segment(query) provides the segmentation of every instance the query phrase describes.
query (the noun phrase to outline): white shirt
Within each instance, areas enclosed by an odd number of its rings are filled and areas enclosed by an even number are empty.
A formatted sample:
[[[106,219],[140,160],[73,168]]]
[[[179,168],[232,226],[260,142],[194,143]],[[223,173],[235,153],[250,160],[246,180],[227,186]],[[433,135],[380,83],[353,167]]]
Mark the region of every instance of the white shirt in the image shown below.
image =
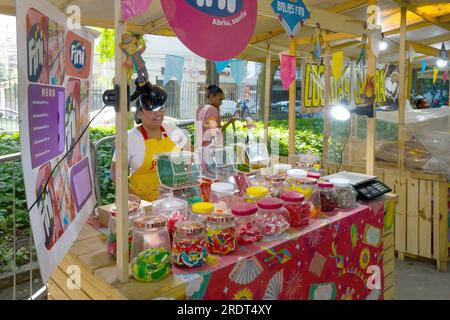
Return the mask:
[[[145,157],[145,142],[141,132],[137,127],[136,127],[128,131],[128,164],[130,168],[130,174],[132,174],[141,167],[144,161]],[[171,124],[164,124],[163,126],[169,138],[181,149],[185,147],[189,140],[184,131],[175,125]],[[116,152],[114,152],[112,160],[114,162],[116,162]]]

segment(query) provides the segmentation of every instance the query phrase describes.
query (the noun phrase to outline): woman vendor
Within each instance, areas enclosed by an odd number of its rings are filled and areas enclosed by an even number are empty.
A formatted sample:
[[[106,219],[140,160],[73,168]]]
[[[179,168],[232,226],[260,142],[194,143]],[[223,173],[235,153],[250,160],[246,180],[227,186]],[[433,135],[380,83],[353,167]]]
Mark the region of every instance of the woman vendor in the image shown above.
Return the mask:
[[[138,126],[128,131],[128,164],[130,168],[129,187],[129,193],[134,194],[147,201],[153,201],[157,199],[159,195],[159,181],[156,169],[156,161],[153,156],[160,153],[168,153],[181,150],[186,145],[187,139],[182,130],[174,125],[163,124],[165,109],[164,104],[167,98],[167,94],[164,89],[150,84],[150,92],[141,94],[136,103],[136,107],[135,120]],[[114,153],[111,169],[111,178],[115,182],[116,170],[116,154]]]

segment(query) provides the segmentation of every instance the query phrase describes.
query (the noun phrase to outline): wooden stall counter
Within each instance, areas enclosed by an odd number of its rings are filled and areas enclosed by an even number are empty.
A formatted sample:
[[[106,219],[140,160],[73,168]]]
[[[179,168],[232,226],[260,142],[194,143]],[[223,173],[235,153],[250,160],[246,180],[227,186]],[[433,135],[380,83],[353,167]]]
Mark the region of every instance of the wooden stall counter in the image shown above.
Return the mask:
[[[138,282],[131,278],[125,285],[117,280],[115,261],[108,256],[106,249],[106,235],[88,223],[49,281],[49,299],[222,299],[227,300],[238,299],[380,299],[393,297],[393,270],[384,270],[393,267],[393,257],[387,256],[383,249],[385,217],[384,201],[380,200],[375,203],[360,206],[354,210],[339,211],[334,215],[314,220],[307,226],[301,229],[293,229],[271,241],[264,241],[250,246],[239,246],[236,251],[226,256],[217,256],[209,255],[206,266],[193,269],[184,269],[173,267],[171,275],[159,282],[147,283]],[[381,283],[371,283],[371,265],[380,271]],[[392,279],[385,277],[387,271]],[[393,249],[393,240],[388,246]]]

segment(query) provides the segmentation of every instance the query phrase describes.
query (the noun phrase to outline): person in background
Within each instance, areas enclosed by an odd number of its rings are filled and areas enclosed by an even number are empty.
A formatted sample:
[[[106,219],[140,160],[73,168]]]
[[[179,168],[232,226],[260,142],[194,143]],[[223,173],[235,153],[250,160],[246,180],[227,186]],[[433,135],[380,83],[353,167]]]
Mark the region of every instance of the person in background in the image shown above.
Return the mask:
[[[420,96],[415,97],[414,101],[414,105],[416,109],[426,109],[430,108],[430,106],[428,102],[423,96],[419,95]]]
[[[196,112],[195,126],[196,138],[195,146],[199,148],[208,146],[212,144],[223,145],[224,143],[223,133],[228,126],[236,120],[236,115],[232,116],[225,125],[221,125],[220,107],[224,98],[224,93],[222,89],[216,85],[211,85],[207,87],[206,91],[208,102],[207,104],[198,108]]]
[[[155,154],[179,151],[186,144],[187,139],[183,134],[182,130],[175,126],[171,126],[163,124],[165,109],[164,104],[167,98],[167,94],[164,89],[150,84],[150,94],[141,94],[136,103],[135,122],[140,125],[128,131],[128,163],[131,173],[129,177],[129,194],[133,194],[138,196],[142,199],[150,202],[156,200],[159,195],[159,180],[157,174],[156,160],[153,159]],[[111,169],[111,179],[115,183],[116,171],[116,154],[114,153]]]

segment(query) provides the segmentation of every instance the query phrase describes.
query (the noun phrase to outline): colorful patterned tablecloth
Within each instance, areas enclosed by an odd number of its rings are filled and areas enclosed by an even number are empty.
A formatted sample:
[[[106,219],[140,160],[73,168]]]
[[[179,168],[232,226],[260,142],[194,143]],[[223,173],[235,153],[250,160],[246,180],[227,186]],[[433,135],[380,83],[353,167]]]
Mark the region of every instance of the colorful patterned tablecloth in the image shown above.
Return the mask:
[[[217,256],[209,255],[207,264],[201,268],[191,269],[173,268],[173,273],[186,282],[187,298],[192,299],[297,299],[328,300],[335,299],[382,299],[384,286],[383,261],[382,257],[383,247],[384,206],[381,200],[375,205],[368,206],[362,205],[354,210],[344,211],[340,210],[333,216],[315,220],[309,225],[301,229],[290,229],[287,233],[272,241],[259,243],[249,246],[239,246],[237,251],[226,256]]]

